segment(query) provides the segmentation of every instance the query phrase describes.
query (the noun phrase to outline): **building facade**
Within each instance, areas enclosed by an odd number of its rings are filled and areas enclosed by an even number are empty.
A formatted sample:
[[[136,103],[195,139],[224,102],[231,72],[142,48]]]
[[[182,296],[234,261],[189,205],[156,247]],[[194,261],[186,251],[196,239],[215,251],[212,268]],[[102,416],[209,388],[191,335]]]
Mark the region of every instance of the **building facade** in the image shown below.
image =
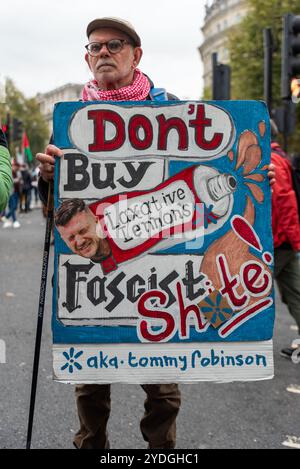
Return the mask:
[[[203,68],[204,72],[203,76],[205,89],[211,87],[212,79],[212,53],[218,53],[218,62],[226,64],[229,60],[229,53],[227,47],[227,36],[229,29],[239,23],[248,12],[248,4],[247,0],[214,0],[209,2],[205,6],[206,13],[205,15],[204,24],[201,29],[203,34],[203,42],[199,49],[203,64]]]
[[[80,99],[82,90],[84,85],[80,84],[75,84],[69,83],[67,84],[45,93],[41,93],[37,94],[36,98],[39,104],[41,113],[45,118],[48,124],[50,133],[51,134],[53,130],[52,122],[54,105],[59,102],[70,101],[77,101]]]

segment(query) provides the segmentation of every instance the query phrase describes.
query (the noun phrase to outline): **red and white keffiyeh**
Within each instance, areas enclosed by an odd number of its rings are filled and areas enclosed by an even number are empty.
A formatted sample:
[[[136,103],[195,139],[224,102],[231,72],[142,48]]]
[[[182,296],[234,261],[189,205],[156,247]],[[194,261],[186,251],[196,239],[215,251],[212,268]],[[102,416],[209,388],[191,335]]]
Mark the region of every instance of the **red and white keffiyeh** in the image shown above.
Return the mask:
[[[151,85],[148,78],[138,69],[136,69],[132,85],[126,86],[116,90],[111,90],[105,91],[98,88],[97,80],[92,80],[87,83],[84,87],[82,93],[82,100],[86,102],[87,101],[99,101],[97,100],[106,101],[110,100],[113,101],[138,101],[145,100],[149,94]]]

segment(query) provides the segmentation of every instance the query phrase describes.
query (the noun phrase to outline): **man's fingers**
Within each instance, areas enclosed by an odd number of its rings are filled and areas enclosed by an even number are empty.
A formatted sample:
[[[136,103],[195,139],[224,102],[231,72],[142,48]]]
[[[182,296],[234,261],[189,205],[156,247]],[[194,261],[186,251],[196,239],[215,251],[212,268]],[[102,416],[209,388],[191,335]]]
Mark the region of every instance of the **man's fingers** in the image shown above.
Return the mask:
[[[63,155],[63,151],[54,145],[50,144],[46,147],[46,149],[45,153],[48,155],[52,155],[56,157],[62,157]]]
[[[54,177],[54,165],[52,164],[46,163],[42,163],[39,165],[40,173],[41,177],[47,182],[53,181]]]
[[[49,144],[46,148],[45,153],[39,153],[36,155],[36,159],[42,164],[46,164],[46,163],[54,165],[55,163],[55,158],[57,157],[61,157],[63,156],[63,152],[57,147],[53,145]]]
[[[45,153],[38,153],[36,156],[37,162],[38,160],[40,164],[39,167],[41,176],[44,180],[48,182],[53,180],[54,176],[54,172],[55,158],[63,156],[63,152],[60,149],[53,145],[48,145],[46,148]]]
[[[276,182],[276,169],[274,164],[272,163],[271,162],[268,166],[268,172],[269,184],[272,185]]]
[[[40,171],[42,175],[46,173],[53,174],[54,174],[54,166],[47,163],[45,164],[40,164],[39,167]]]
[[[45,164],[50,164],[54,165],[55,161],[55,158],[53,156],[40,153],[39,152],[36,156],[36,158],[40,163]]]
[[[63,152],[59,148],[51,144],[46,147],[45,153],[38,153],[35,158],[43,164],[46,163],[52,164],[55,164],[55,158],[57,157],[61,157],[63,156]]]
[[[268,171],[268,176],[270,185],[273,185],[276,181],[275,172],[273,171]]]
[[[43,172],[51,174],[54,172],[54,168],[53,165],[48,164],[44,164],[46,165],[43,165],[42,170]]]

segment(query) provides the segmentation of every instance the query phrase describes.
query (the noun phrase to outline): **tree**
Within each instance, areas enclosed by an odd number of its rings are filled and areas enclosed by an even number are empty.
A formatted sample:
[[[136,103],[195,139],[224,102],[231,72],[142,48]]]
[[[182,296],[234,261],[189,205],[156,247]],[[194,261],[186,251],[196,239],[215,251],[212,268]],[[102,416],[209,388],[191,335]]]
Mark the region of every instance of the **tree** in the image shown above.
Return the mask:
[[[0,117],[3,123],[6,119],[6,112],[10,113],[11,124],[14,118],[16,118],[23,122],[24,128],[28,137],[33,155],[40,151],[44,150],[45,144],[49,138],[49,132],[47,124],[44,118],[40,112],[39,106],[35,98],[31,98],[27,99],[22,92],[18,90],[11,79],[6,79],[6,101],[5,106],[1,106],[0,113]],[[10,150],[13,157],[15,156],[15,149],[16,143],[22,144],[20,142],[10,143]]]
[[[274,43],[273,66],[273,108],[277,107],[281,105],[280,87],[281,75],[281,63],[282,19],[285,14],[291,12],[296,14],[299,13],[299,0],[248,0],[249,8],[249,12],[243,20],[228,33],[228,47],[230,56],[232,96],[232,99],[263,99],[264,56],[263,37],[263,29],[267,27],[271,27]],[[299,150],[300,146],[300,107],[299,105],[297,110],[298,118],[298,122],[295,134],[290,140],[289,150]]]
[[[206,86],[208,87],[204,87],[202,99],[205,100],[212,100],[212,86]]]

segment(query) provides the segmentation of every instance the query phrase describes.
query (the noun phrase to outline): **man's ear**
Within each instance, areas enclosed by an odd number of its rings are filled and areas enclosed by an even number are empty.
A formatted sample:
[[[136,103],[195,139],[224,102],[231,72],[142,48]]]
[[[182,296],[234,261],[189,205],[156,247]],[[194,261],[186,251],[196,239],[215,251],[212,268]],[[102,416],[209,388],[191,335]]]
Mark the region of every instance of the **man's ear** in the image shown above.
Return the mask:
[[[143,54],[143,50],[139,47],[135,47],[133,54],[134,52],[134,61],[133,63],[136,68],[139,64]]]
[[[91,71],[91,69],[89,61],[89,55],[87,52],[85,55],[85,60],[88,65],[88,66]]]

